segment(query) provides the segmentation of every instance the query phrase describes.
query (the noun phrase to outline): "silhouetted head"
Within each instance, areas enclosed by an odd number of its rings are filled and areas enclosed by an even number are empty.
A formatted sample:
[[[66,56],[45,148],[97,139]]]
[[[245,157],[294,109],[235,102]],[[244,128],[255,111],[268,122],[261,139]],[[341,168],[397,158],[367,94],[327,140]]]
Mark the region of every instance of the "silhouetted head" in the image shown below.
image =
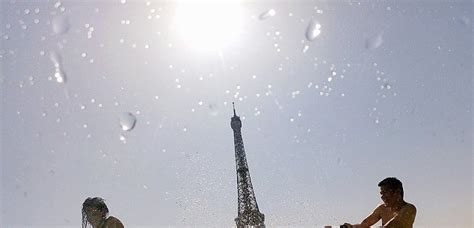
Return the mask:
[[[105,220],[107,216],[109,211],[106,204],[105,203],[103,198],[97,197],[92,198],[88,197],[84,202],[82,206],[82,226],[83,228],[87,228],[88,224],[89,224],[93,227],[97,227],[102,224]]]
[[[378,185],[380,188],[381,199],[382,199],[384,203],[388,206],[392,206],[396,205],[396,203],[403,199],[404,193],[402,183],[401,181],[394,177],[388,177],[381,181]]]

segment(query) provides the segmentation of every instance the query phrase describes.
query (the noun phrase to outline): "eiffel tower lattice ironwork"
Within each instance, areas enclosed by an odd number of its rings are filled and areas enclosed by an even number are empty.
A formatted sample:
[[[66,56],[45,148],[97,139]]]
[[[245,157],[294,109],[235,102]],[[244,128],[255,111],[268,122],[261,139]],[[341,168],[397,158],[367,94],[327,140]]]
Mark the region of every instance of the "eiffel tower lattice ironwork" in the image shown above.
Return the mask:
[[[234,135],[235,156],[236,162],[237,180],[238,202],[238,215],[235,221],[238,228],[255,227],[264,228],[264,214],[260,213],[254,192],[248,167],[241,132],[242,123],[239,116],[236,115],[235,108],[233,106],[234,115],[231,119],[231,125]]]

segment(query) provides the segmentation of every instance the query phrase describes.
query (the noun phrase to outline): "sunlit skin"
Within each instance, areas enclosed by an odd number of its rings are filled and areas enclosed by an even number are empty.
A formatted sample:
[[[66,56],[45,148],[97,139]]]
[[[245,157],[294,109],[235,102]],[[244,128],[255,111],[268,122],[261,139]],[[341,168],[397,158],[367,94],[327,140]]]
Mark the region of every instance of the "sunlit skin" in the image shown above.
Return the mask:
[[[353,225],[345,223],[345,227],[362,228],[367,228],[375,224],[381,219],[382,221],[382,226],[388,228],[412,228],[415,218],[416,214],[416,210],[415,206],[411,204],[404,201],[399,190],[391,190],[384,186],[380,186],[380,193],[383,203],[376,207],[374,211],[366,218],[359,224]]]
[[[93,228],[122,228],[124,227],[122,223],[116,218],[112,216],[107,217],[107,213],[105,211],[101,211],[93,207],[88,207],[85,209],[87,217],[87,221],[91,224]]]

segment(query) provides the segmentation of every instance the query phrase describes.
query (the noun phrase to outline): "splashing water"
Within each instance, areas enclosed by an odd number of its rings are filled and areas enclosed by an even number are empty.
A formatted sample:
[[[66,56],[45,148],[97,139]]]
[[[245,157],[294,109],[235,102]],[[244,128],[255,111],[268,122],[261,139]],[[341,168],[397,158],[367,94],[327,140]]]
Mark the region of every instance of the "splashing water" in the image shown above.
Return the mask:
[[[317,37],[319,36],[321,32],[321,28],[322,26],[317,21],[313,20],[311,20],[307,27],[305,35],[307,40],[309,41],[313,41]]]
[[[136,118],[133,114],[129,112],[125,112],[120,115],[120,124],[123,131],[130,131],[135,127],[136,123]]]

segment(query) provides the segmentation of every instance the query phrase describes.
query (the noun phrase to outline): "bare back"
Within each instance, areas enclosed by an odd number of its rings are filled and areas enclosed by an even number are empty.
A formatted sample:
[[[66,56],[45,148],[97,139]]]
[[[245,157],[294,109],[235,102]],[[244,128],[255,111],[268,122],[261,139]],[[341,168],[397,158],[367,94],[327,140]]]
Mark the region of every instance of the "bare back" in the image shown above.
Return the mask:
[[[105,228],[124,228],[124,227],[120,220],[112,216],[109,216],[106,221],[104,225]]]

